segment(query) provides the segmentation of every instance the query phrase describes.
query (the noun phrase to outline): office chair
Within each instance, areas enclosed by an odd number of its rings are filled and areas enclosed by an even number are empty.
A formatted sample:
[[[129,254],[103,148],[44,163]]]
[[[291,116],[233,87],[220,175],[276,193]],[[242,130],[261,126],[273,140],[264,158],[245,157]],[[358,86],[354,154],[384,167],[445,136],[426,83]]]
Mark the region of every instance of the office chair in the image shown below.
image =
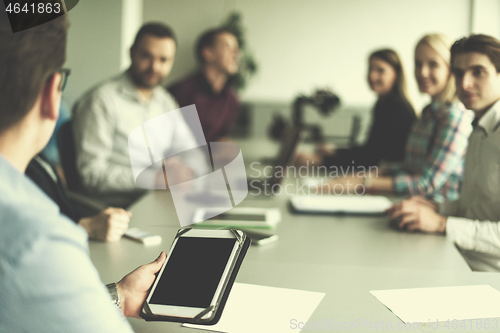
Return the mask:
[[[56,134],[56,138],[57,144],[59,151],[61,164],[67,184],[68,190],[77,192],[77,191],[81,190],[81,185],[79,176],[77,170],[76,165],[75,144],[74,140],[72,124],[72,120],[69,120],[60,127]]]
[[[56,134],[56,140],[59,151],[60,160],[67,186],[67,194],[83,215],[88,216],[104,209],[105,205],[89,198],[82,193],[82,187],[80,177],[77,170],[76,163],[75,144],[72,125],[72,120],[69,120],[60,127]]]

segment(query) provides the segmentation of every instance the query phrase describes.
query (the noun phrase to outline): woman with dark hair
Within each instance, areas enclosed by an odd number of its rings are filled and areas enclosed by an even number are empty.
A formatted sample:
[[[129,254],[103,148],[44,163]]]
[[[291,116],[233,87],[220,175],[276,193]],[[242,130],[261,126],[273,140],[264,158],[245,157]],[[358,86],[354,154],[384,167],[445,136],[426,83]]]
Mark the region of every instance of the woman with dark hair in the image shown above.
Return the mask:
[[[298,164],[306,164],[307,160],[319,164],[342,167],[351,166],[362,166],[366,167],[378,165],[382,160],[391,162],[403,160],[405,145],[410,128],[416,117],[414,110],[409,101],[407,93],[404,71],[399,57],[396,52],[390,49],[382,49],[372,53],[369,58],[368,82],[371,89],[378,95],[378,99],[373,110],[372,124],[369,136],[364,145],[348,149],[318,150],[316,154],[310,155],[302,153],[297,158]]]

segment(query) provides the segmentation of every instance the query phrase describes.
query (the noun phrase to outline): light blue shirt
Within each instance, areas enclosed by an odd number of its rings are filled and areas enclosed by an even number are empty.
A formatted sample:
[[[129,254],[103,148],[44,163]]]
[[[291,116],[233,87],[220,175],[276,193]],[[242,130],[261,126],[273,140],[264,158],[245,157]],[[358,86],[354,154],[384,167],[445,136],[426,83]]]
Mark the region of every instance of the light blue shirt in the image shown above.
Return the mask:
[[[87,235],[84,229],[59,213],[59,208],[33,183],[15,168],[0,154],[0,332],[93,332],[132,332],[131,327],[115,305],[111,304],[111,299],[89,257]]]

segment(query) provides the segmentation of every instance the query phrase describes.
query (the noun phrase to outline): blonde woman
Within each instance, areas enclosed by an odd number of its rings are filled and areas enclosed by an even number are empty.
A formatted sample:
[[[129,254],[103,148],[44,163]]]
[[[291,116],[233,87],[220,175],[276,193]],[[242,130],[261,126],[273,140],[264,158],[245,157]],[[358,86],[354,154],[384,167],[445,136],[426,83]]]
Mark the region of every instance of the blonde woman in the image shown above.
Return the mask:
[[[397,194],[423,195],[427,198],[440,202],[447,200],[454,200],[458,198],[462,179],[464,156],[467,146],[469,136],[472,130],[471,122],[474,116],[455,98],[455,90],[454,79],[450,69],[450,53],[451,41],[445,36],[441,34],[430,34],[423,37],[417,44],[415,51],[415,76],[420,92],[427,94],[431,97],[431,103],[424,108],[420,118],[415,124],[410,132],[405,150],[404,160],[402,164],[390,166],[386,175],[378,175],[378,172],[372,172],[364,177],[349,178],[333,181],[331,185],[338,183],[354,185],[364,183],[366,190],[390,192]]]

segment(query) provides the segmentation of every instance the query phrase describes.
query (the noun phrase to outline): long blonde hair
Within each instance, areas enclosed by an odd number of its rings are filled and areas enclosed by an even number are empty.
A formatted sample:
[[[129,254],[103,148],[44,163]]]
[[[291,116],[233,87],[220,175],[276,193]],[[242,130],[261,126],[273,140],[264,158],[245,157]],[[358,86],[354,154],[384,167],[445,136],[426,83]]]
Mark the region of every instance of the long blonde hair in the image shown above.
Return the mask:
[[[450,57],[451,55],[450,50],[453,43],[446,35],[439,33],[432,33],[424,36],[420,39],[415,48],[415,53],[419,46],[426,45],[430,47],[437,52],[439,56],[443,59],[450,69],[448,81],[444,89],[436,96],[436,100],[440,103],[440,106],[446,103],[453,103],[456,97],[456,89],[454,76],[451,70],[450,65]]]

